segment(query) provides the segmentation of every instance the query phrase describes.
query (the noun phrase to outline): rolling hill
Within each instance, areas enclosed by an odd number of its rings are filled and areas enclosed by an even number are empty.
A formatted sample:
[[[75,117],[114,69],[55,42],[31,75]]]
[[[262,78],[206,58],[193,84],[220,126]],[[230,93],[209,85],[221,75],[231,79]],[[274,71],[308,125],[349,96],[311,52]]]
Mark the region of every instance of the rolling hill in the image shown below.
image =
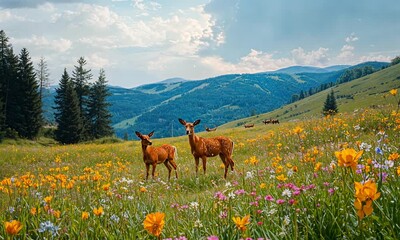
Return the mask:
[[[117,136],[121,138],[127,134],[129,139],[135,139],[134,131],[147,132],[156,131],[157,138],[181,135],[185,134],[182,127],[176,119],[181,118],[191,121],[198,119],[203,120],[197,131],[201,131],[208,127],[215,127],[236,120],[272,111],[286,105],[291,99],[292,95],[324,84],[334,82],[349,68],[367,65],[371,66],[377,70],[388,65],[388,63],[380,62],[367,62],[353,66],[334,66],[314,71],[309,67],[293,67],[291,71],[297,68],[296,73],[274,72],[268,72],[252,74],[236,74],[224,75],[197,81],[190,81],[178,78],[152,84],[145,85],[130,89],[109,86],[111,95],[108,100],[111,104],[110,111],[113,115],[112,119],[113,127]],[[47,117],[51,119],[52,109],[48,107]],[[48,99],[47,107],[52,105],[51,99]],[[304,72],[307,68],[310,72]]]
[[[335,97],[336,95],[339,112],[345,112],[354,111],[361,108],[375,108],[380,106],[378,105],[388,104],[389,100],[381,96],[391,90],[400,88],[400,64],[398,64],[379,71],[364,77],[345,83],[333,87]],[[223,128],[229,128],[241,126],[245,124],[263,124],[262,120],[271,118],[280,120],[281,121],[293,121],[322,116],[322,109],[328,93],[332,90],[328,89],[294,103],[289,104],[267,113],[230,122],[220,127]],[[394,104],[394,101],[389,101],[393,104]]]

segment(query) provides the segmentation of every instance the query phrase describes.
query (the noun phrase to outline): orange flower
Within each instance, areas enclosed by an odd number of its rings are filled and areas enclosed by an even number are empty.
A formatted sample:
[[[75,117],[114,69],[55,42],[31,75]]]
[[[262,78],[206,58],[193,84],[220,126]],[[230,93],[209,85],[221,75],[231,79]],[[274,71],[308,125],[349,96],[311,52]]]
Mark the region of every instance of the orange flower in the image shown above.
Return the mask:
[[[110,187],[110,184],[104,184],[102,187],[104,191],[108,191]]]
[[[32,215],[36,215],[37,213],[37,209],[34,207],[32,207],[30,211],[30,212]]]
[[[247,227],[245,226],[248,225],[250,222],[250,215],[246,215],[246,216],[242,218],[240,217],[232,217],[233,222],[235,223],[237,228],[241,231],[245,231]]]
[[[100,208],[95,208],[93,209],[93,213],[97,216],[101,216],[104,212],[102,207],[98,207]]]
[[[81,219],[84,220],[88,219],[89,217],[89,212],[84,212],[86,211],[82,212]]]
[[[397,89],[392,89],[391,91],[390,89],[390,94],[394,96],[397,95]]]
[[[390,154],[388,158],[388,160],[392,160],[393,161],[397,160],[400,156],[399,153],[395,152],[395,153]]]
[[[16,220],[12,220],[12,221],[4,223],[4,227],[7,234],[13,236],[18,234],[22,228],[22,223]]]
[[[335,154],[338,160],[338,165],[340,166],[347,167],[351,167],[355,171],[358,163],[358,160],[361,156],[363,152],[364,151],[357,152],[353,149],[347,148],[343,150],[339,152],[340,151],[335,152]]]
[[[144,229],[148,231],[151,234],[157,237],[160,236],[165,223],[164,219],[165,217],[165,213],[157,212],[156,213],[152,213],[148,214],[143,222]]]
[[[52,212],[52,215],[57,218],[60,218],[61,212],[60,210],[56,210]]]
[[[322,166],[322,164],[323,163],[319,162],[315,164],[314,171],[316,172],[320,170]]]
[[[363,184],[359,182],[355,182],[356,198],[357,198],[361,201],[374,200],[378,199],[380,197],[380,193],[378,192],[377,191],[377,187],[376,183],[370,180],[369,180]]]
[[[276,177],[276,179],[280,181],[286,181],[287,179],[288,178],[284,176],[286,175],[282,174]]]
[[[370,215],[373,211],[372,200],[368,200],[365,202],[360,201],[360,199],[356,198],[354,205],[357,211],[357,214],[360,219],[362,219],[366,216]]]
[[[142,188],[141,186],[139,190],[141,191],[139,192],[147,192],[147,189],[146,188],[142,186]]]

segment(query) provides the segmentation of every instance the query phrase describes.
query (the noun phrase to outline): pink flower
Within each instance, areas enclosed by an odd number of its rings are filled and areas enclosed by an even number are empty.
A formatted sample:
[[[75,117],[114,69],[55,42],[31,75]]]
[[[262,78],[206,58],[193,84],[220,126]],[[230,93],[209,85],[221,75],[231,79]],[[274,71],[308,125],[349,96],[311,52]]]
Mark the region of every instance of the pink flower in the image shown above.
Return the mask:
[[[264,199],[267,201],[274,201],[274,199],[271,195],[267,195],[267,197],[266,195]]]
[[[210,236],[206,238],[208,239],[206,240],[218,240],[220,239],[216,236]]]
[[[276,200],[277,205],[278,204],[282,204],[285,203],[285,200],[283,199],[280,199]]]
[[[241,190],[236,190],[234,193],[237,195],[242,195],[246,193],[247,192],[243,189],[239,189]]]

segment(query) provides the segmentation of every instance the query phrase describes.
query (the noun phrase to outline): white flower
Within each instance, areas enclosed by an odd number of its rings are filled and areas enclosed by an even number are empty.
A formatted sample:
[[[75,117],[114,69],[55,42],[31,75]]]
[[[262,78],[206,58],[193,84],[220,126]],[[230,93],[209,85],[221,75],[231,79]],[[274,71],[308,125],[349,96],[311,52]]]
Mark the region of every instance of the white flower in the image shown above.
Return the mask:
[[[228,197],[229,199],[233,199],[237,196],[233,193],[235,192],[232,192],[228,193]]]
[[[232,184],[230,182],[226,182],[225,187],[230,188],[228,187],[232,187]]]
[[[246,179],[252,179],[254,177],[252,172],[246,172],[245,180]]]
[[[288,189],[284,189],[284,192],[283,190],[282,195],[283,197],[288,196],[286,197],[290,198],[292,194],[290,190]]]
[[[291,221],[288,215],[287,214],[284,218],[283,224],[286,226],[290,224]]]
[[[195,221],[194,226],[194,227],[198,228],[202,228],[203,226],[203,225],[199,219]]]
[[[357,125],[353,127],[355,128],[354,129],[357,131],[361,129],[362,128],[358,125]]]
[[[359,147],[367,152],[369,152],[372,146],[366,143],[362,142],[360,145],[361,146]]]
[[[287,171],[287,176],[290,177],[294,174],[294,171],[291,169]]]
[[[197,209],[199,207],[199,203],[195,202],[191,202],[190,205],[191,208]]]

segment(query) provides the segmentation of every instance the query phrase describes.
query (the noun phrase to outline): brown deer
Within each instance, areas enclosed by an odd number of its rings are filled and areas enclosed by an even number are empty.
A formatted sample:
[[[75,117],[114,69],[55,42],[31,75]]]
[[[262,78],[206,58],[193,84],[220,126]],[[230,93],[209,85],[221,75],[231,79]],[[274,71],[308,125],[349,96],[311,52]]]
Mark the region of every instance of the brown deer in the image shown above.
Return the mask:
[[[270,124],[272,121],[272,119],[268,119],[270,120],[264,120],[262,121],[266,126],[266,124]]]
[[[189,143],[191,148],[191,152],[194,157],[196,166],[196,178],[198,175],[198,169],[199,161],[200,157],[202,160],[204,175],[206,172],[206,167],[207,157],[213,157],[219,155],[225,167],[224,177],[226,180],[228,168],[230,165],[232,172],[234,169],[234,162],[232,158],[234,144],[229,138],[222,136],[215,137],[211,138],[203,138],[195,135],[194,127],[200,123],[200,119],[192,123],[188,122],[180,118],[179,121],[185,128],[189,139]]]
[[[244,127],[246,128],[250,128],[254,127],[254,124],[245,124]]]
[[[155,171],[157,164],[165,163],[164,164],[169,171],[168,180],[170,180],[171,172],[173,167],[175,171],[176,177],[178,179],[177,166],[174,160],[177,154],[177,149],[173,145],[165,144],[159,147],[152,147],[152,141],[149,139],[153,136],[154,132],[153,131],[147,135],[144,135],[137,131],[135,133],[141,140],[142,150],[143,156],[143,160],[146,166],[146,181],[148,178],[150,165],[152,165],[152,176],[154,180]]]
[[[209,128],[207,127],[204,129],[208,132],[212,132],[217,130],[217,127],[213,128]]]

